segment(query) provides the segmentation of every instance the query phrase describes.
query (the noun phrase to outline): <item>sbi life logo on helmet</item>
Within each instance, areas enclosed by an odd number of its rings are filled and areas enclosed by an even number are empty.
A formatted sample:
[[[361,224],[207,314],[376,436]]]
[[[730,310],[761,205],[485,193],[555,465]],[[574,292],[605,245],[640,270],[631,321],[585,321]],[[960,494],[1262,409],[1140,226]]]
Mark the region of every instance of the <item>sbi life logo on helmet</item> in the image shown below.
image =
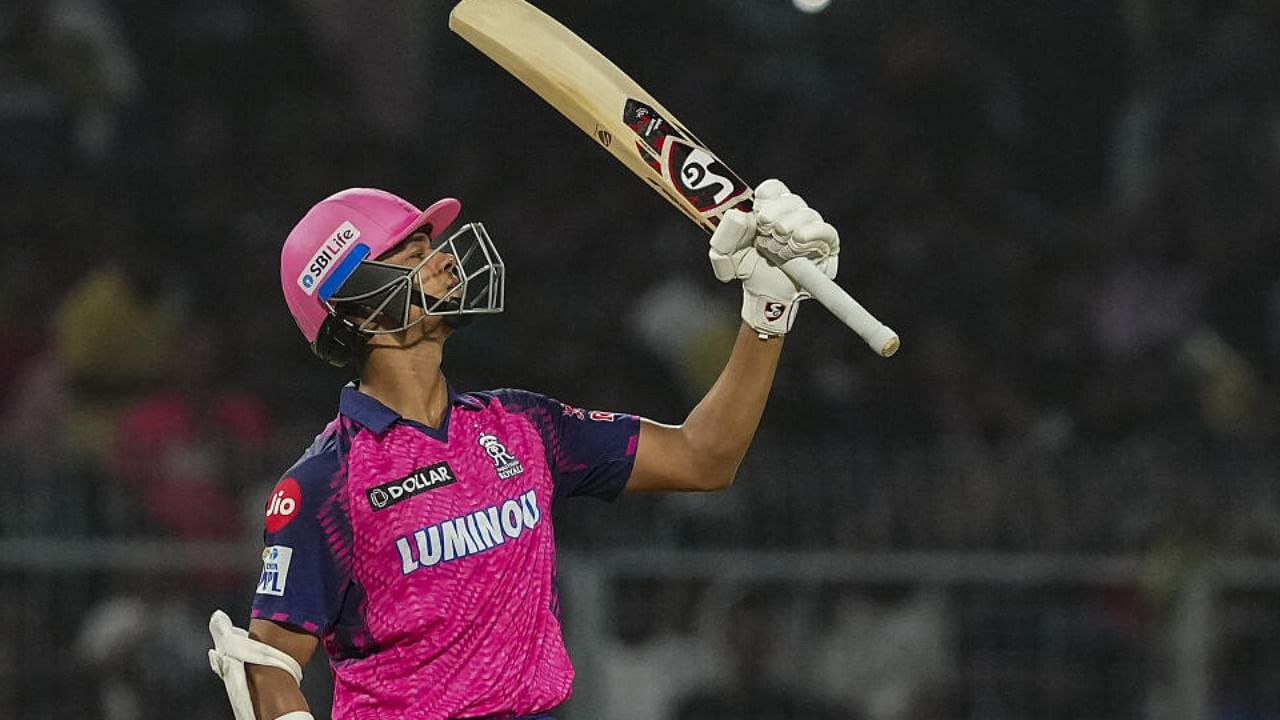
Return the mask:
[[[308,295],[312,295],[327,275],[337,264],[337,259],[349,249],[362,234],[350,221],[345,221],[329,235],[321,246],[306,264],[298,278],[298,285]]]

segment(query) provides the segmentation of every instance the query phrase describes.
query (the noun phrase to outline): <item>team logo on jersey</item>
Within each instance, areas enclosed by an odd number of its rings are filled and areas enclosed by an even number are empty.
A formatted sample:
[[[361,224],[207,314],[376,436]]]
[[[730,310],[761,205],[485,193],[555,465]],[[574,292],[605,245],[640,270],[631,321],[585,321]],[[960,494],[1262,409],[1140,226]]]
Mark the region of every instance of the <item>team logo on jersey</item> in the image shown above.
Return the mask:
[[[504,444],[494,435],[483,433],[478,438],[479,444],[486,450],[494,464],[499,479],[507,479],[523,473],[524,469],[520,461],[508,451]]]
[[[405,477],[370,488],[366,494],[373,511],[381,510],[422,493],[452,484],[456,481],[456,476],[450,467],[446,462],[440,462],[417,470]]]
[[[284,596],[293,549],[287,546],[267,546],[262,552],[263,564],[263,569],[257,589],[257,594]]]
[[[285,477],[277,484],[268,500],[266,507],[265,525],[267,532],[272,533],[280,531],[298,516],[302,502],[302,495],[299,485],[293,477]]]

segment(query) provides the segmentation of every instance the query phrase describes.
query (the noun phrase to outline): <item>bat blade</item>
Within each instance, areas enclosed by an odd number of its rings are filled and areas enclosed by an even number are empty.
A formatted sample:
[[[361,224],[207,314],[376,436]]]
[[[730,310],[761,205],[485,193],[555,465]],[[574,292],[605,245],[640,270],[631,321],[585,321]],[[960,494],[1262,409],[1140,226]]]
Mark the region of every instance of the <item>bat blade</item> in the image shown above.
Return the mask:
[[[751,210],[752,192],[750,187],[643,88],[601,53],[553,18],[523,0],[461,0],[450,13],[449,28],[493,60],[545,100],[697,224],[711,233],[729,209]],[[898,348],[898,337],[807,260],[794,260],[783,266],[783,270],[858,334],[882,356],[891,356]]]
[[[737,206],[750,207],[751,188],[721,161],[650,94],[602,54],[550,16],[523,0],[463,0],[451,12],[448,26],[530,88],[699,225],[710,232],[723,212]]]

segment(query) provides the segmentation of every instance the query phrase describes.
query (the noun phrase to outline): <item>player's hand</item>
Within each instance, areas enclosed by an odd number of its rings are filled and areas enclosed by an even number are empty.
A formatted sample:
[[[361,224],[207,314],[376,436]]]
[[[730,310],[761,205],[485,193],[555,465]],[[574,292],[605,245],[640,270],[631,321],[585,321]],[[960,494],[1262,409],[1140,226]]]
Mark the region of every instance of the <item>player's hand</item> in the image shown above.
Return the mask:
[[[783,335],[792,327],[799,302],[810,295],[797,285],[768,256],[772,254],[783,262],[796,257],[806,257],[814,261],[829,277],[834,278],[837,266],[838,236],[833,228],[778,180],[767,180],[756,189],[755,211],[748,213],[732,210],[726,212],[711,239],[709,255],[715,276],[724,283],[739,278],[743,283],[742,319],[759,333],[766,336]]]
[[[835,278],[839,249],[839,238],[837,230],[827,222],[798,195],[794,194],[779,180],[771,179],[760,184],[755,191],[754,211],[756,216],[757,232],[755,245],[758,251],[774,265],[779,265],[798,257],[805,257],[821,267],[831,280]]]

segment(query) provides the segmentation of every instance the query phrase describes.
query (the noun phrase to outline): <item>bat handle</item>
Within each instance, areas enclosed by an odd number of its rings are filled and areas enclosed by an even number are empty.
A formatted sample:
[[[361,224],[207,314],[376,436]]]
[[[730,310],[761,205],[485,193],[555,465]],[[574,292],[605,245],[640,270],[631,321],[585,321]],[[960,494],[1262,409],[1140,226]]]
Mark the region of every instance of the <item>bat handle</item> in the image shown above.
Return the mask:
[[[806,290],[835,316],[858,334],[873,350],[883,357],[890,357],[899,349],[900,343],[898,335],[877,319],[807,258],[796,258],[782,264],[781,269],[798,285]]]

